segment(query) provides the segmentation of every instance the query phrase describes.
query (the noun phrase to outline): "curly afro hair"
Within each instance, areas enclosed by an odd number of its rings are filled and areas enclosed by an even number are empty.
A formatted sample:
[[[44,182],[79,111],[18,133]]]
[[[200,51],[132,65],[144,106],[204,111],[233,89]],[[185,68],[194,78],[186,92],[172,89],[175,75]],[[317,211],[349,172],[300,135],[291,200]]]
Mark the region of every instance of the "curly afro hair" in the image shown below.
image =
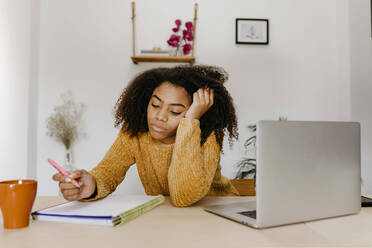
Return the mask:
[[[203,145],[210,134],[214,131],[216,136],[217,141],[222,151],[223,140],[225,131],[228,132],[230,146],[234,140],[238,138],[237,118],[233,100],[223,84],[227,81],[228,75],[224,69],[218,67],[201,65],[193,66],[178,66],[171,68],[156,68],[145,71],[136,76],[123,91],[116,104],[114,109],[115,121],[115,126],[129,132],[132,137],[137,135],[141,132],[148,132],[147,113],[147,107],[154,90],[160,85],[165,82],[169,82],[176,86],[184,88],[192,99],[192,96],[198,89],[207,87],[214,90],[215,97],[213,106],[200,118],[201,138],[201,145]]]

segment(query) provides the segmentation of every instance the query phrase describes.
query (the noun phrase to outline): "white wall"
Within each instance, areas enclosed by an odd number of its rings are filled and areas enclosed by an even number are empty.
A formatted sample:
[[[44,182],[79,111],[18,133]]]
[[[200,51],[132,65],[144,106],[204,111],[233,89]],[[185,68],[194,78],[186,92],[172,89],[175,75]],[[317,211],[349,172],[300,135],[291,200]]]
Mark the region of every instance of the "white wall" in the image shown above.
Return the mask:
[[[351,114],[352,119],[361,122],[361,137],[362,159],[362,191],[372,194],[372,107],[372,73],[371,69],[372,63],[372,42],[370,6],[370,1],[364,0],[350,0],[350,39],[351,61]]]
[[[223,173],[229,177],[233,176],[235,162],[243,156],[242,144],[247,136],[246,125],[261,119],[277,119],[279,115],[285,115],[291,120],[350,120],[350,65],[348,0],[259,0],[219,1],[205,0],[199,2],[199,6],[195,52],[197,63],[223,66],[231,74],[227,87],[235,100],[239,118],[240,140],[231,151],[227,145],[222,160]],[[87,108],[84,118],[84,127],[88,137],[78,142],[73,148],[75,165],[80,168],[90,169],[98,163],[114,140],[118,130],[113,128],[112,110],[116,100],[130,78],[139,72],[155,66],[174,66],[169,64],[145,64],[133,65],[130,59],[131,51],[131,16],[130,1],[98,0],[42,0],[40,10],[40,37],[38,101],[37,173],[40,186],[38,194],[57,194],[57,185],[50,179],[54,171],[46,162],[47,156],[63,162],[63,147],[46,137],[45,119],[52,113],[53,105],[60,104],[59,95],[69,89],[74,93],[76,99],[86,104]],[[136,2],[136,30],[137,50],[158,45],[165,46],[175,19],[179,18],[185,21],[193,18],[193,1],[159,1],[141,0]],[[270,42],[269,46],[235,45],[235,18],[268,18],[270,22]],[[143,192],[136,170],[132,168],[124,182],[120,187],[120,192]]]
[[[130,16],[129,1],[77,1],[73,0],[63,1],[46,1],[41,1],[40,16],[40,60],[38,98],[38,138],[37,143],[38,151],[37,156],[39,188],[39,194],[57,194],[57,184],[51,181],[51,176],[56,171],[45,161],[49,157],[53,158],[58,162],[63,162],[64,148],[46,136],[45,120],[52,112],[54,105],[62,103],[58,96],[63,92],[71,88],[76,100],[83,102],[87,107],[84,116],[84,127],[87,137],[73,147],[73,159],[77,168],[90,169],[98,163],[114,140],[118,131],[113,126],[112,110],[117,98],[131,76],[143,68],[134,66],[129,59],[130,43]],[[126,183],[129,187],[138,188],[137,192],[142,192],[143,190],[138,181],[138,175],[128,176]],[[132,169],[129,174],[137,171]]]
[[[16,1],[8,0],[1,0],[0,3],[0,101],[0,128],[1,132],[0,139],[0,162],[1,160],[0,180],[23,178],[27,178],[28,128],[28,103],[29,99],[31,48],[30,49],[31,29],[30,22],[32,18],[31,11],[31,0]]]

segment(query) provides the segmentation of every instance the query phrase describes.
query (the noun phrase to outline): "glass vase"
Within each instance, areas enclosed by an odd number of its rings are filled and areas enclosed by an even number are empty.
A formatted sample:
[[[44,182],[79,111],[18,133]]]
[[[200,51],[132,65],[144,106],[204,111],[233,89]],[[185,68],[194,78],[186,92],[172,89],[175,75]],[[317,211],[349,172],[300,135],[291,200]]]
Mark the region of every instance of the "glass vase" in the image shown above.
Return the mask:
[[[73,166],[72,157],[72,151],[70,149],[66,149],[65,152],[65,159],[63,167],[64,170],[70,172],[75,170],[77,169]]]
[[[169,51],[168,55],[169,53],[169,56],[177,57],[181,57],[184,56],[182,47],[180,46],[178,47],[170,47]]]

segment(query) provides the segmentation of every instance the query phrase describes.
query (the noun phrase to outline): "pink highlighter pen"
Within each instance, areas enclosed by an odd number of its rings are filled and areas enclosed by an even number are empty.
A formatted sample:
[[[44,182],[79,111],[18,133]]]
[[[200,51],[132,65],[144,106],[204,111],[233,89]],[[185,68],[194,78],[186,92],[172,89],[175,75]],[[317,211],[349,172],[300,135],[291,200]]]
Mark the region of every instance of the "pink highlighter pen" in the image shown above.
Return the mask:
[[[61,175],[66,176],[67,176],[70,174],[68,173],[61,168],[56,162],[49,158],[48,157],[48,161]],[[71,178],[71,183],[75,186],[79,188],[80,188],[80,186],[76,180],[72,179]]]

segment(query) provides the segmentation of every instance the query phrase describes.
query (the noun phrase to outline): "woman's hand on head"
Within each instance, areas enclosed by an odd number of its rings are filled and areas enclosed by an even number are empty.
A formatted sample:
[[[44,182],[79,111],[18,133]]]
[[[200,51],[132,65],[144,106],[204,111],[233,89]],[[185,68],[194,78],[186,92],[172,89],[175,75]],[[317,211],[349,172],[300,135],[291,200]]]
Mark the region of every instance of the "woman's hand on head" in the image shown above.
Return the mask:
[[[59,187],[62,194],[65,199],[69,201],[79,200],[81,199],[90,197],[95,191],[96,187],[96,182],[92,175],[85,170],[75,170],[71,174],[67,176],[63,176],[58,173],[53,175],[53,180],[59,182]],[[81,188],[76,187],[71,183],[71,179],[77,181]]]
[[[190,107],[186,113],[184,118],[196,119],[200,119],[208,110],[213,104],[214,102],[214,93],[213,89],[205,88],[201,88],[193,94],[193,101]]]

